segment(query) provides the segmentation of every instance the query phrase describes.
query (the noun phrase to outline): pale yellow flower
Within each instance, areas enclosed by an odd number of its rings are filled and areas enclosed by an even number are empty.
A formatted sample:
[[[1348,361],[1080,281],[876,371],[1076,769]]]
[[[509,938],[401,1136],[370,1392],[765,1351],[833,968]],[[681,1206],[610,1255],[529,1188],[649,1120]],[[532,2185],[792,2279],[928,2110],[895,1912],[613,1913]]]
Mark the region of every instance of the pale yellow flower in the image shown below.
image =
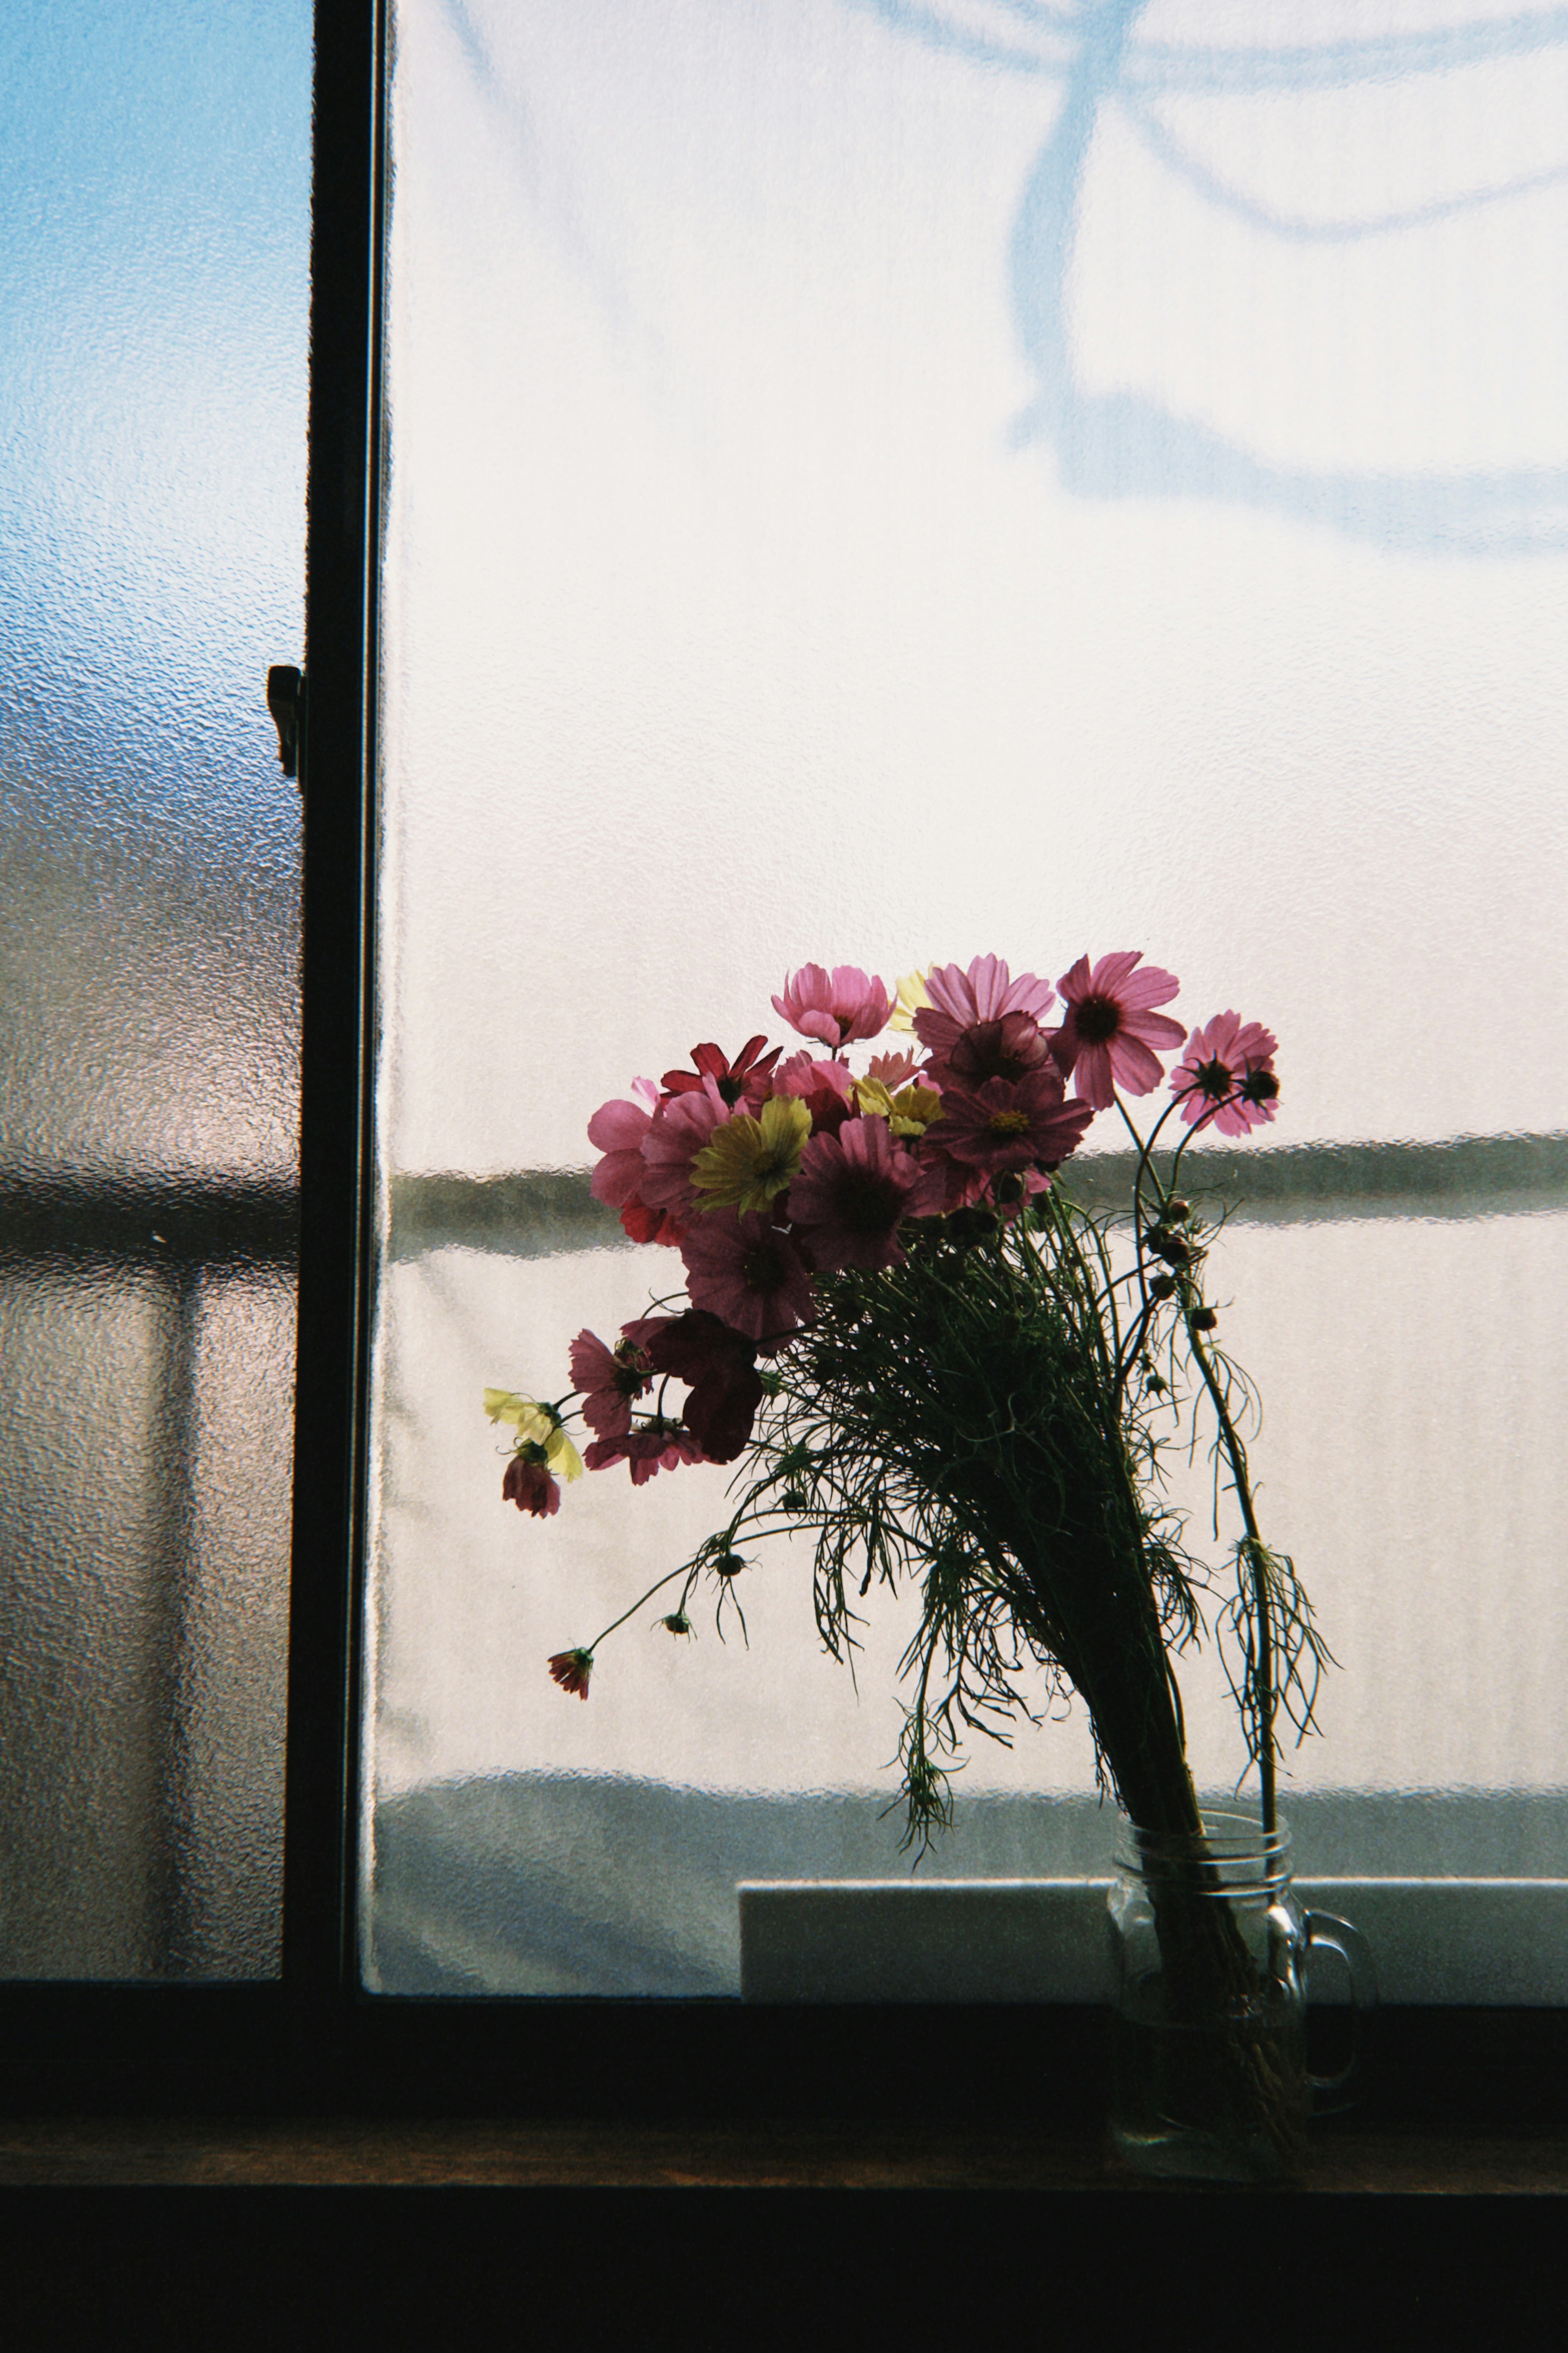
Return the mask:
[[[931,1001],[926,989],[924,974],[918,971],[900,978],[898,983],[896,1002],[888,1025],[892,1029],[912,1034],[914,1030],[914,1013],[929,1006]]]
[[[862,1113],[888,1119],[892,1135],[902,1138],[919,1137],[930,1124],[942,1116],[941,1099],[935,1091],[912,1083],[893,1095],[880,1081],[863,1079],[857,1082],[854,1091],[858,1106]]]
[[[516,1428],[521,1444],[531,1444],[542,1448],[550,1466],[571,1482],[584,1475],[584,1462],[554,1409],[520,1394],[487,1388],[484,1392],[484,1409],[490,1420]]]
[[[741,1113],[716,1128],[693,1162],[690,1180],[694,1188],[705,1197],[700,1205],[705,1210],[732,1206],[742,1213],[765,1209],[773,1199],[786,1189],[799,1171],[803,1149],[811,1134],[811,1115],[803,1100],[794,1096],[773,1096],[763,1104],[760,1118]]]

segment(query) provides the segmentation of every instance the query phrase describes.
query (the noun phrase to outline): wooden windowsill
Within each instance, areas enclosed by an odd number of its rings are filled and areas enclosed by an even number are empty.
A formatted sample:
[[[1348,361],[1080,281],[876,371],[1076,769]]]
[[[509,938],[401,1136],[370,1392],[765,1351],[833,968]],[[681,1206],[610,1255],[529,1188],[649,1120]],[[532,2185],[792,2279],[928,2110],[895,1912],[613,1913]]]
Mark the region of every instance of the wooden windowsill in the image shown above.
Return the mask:
[[[242,2121],[51,2117],[0,2120],[0,2187],[477,2187],[1041,2190],[1163,2192],[1109,2160],[1096,2136],[1065,2131],[854,2124],[641,2125],[311,2119]],[[1320,2129],[1311,2145],[1300,2191],[1352,2197],[1568,2194],[1568,2137],[1472,2137],[1336,2127]]]

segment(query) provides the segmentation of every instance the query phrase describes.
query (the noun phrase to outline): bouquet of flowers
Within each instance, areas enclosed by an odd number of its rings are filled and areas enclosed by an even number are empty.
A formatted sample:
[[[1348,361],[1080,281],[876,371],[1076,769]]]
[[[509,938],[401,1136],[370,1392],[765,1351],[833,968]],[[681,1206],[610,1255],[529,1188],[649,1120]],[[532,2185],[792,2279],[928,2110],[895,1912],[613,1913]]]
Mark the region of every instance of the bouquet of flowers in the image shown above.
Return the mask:
[[[571,1389],[552,1400],[489,1390],[487,1410],[516,1434],[502,1491],[525,1514],[554,1514],[563,1479],[626,1464],[634,1485],[688,1464],[738,1464],[725,1524],[591,1642],[550,1659],[555,1683],[584,1700],[605,1635],[677,1584],[662,1625],[684,1635],[697,1589],[711,1580],[722,1610],[753,1543],[786,1528],[814,1537],[816,1615],[826,1647],[845,1657],[872,1586],[919,1588],[921,1620],[902,1662],[909,1693],[900,1751],[910,1842],[951,1820],[950,1772],[969,1731],[996,1735],[1070,1689],[1088,1707],[1100,1782],[1142,1831],[1203,1839],[1172,1657],[1204,1632],[1211,1576],[1187,1552],[1161,1477],[1163,1450],[1207,1439],[1215,1461],[1216,1535],[1226,1490],[1236,1512],[1231,1581],[1214,1624],[1272,1831],[1279,1711],[1307,1730],[1324,1650],[1292,1564],[1259,1531],[1243,1435],[1253,1397],[1222,1346],[1204,1271],[1215,1229],[1182,1193],[1183,1155],[1202,1133],[1240,1137],[1276,1116],[1275,1036],[1227,1010],[1190,1031],[1159,1008],[1177,995],[1175,977],[1124,952],[1076,962],[1056,986],[989,955],[885,984],[855,967],[803,966],[772,1003],[806,1045],[789,1053],[753,1035],[731,1060],[716,1044],[594,1113],[587,1134],[601,1154],[591,1185],[633,1239],[679,1253],[685,1287],[606,1339],[584,1329],[571,1345]],[[1248,1965],[1215,1906],[1160,1924],[1173,1970],[1205,2012]],[[1129,1198],[1111,1215],[1074,1202],[1068,1164],[1101,1113],[1117,1119],[1133,1144]],[[1168,1100],[1143,1134],[1128,1106],[1164,1082]],[[890,1028],[900,1037],[856,1071],[849,1050]],[[574,1408],[591,1437],[581,1457],[567,1427]]]

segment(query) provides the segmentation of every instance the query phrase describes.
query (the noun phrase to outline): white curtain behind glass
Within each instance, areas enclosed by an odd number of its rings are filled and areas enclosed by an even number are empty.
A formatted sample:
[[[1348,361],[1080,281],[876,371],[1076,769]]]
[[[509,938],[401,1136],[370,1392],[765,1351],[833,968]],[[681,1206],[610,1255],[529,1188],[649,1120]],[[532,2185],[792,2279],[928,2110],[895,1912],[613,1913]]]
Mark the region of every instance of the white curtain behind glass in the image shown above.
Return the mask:
[[[628,0],[628,5],[402,0],[394,118],[382,1153],[388,1173],[584,1167],[587,1113],[711,1036],[733,1050],[805,957],[895,973],[991,949],[1055,979],[1078,955],[1134,945],[1179,972],[1189,1021],[1232,1005],[1280,1035],[1280,1145],[1555,1133],[1565,1126],[1562,641],[1568,569],[1568,39],[1555,13],[1449,6],[1026,5],[1001,0]],[[1265,1390],[1268,1501],[1343,1662],[1300,1787],[1553,1786],[1568,1777],[1549,1688],[1567,1639],[1552,1573],[1563,1221],[1476,1216],[1241,1229],[1231,1245],[1232,1342]],[[896,1737],[888,1629],[853,1693],[816,1653],[803,1577],[759,1574],[752,1647],[674,1658],[634,1630],[579,1708],[542,1682],[543,1654],[588,1635],[721,1513],[720,1473],[681,1474],[635,1498],[591,1479],[546,1528],[503,1514],[482,1381],[555,1391],[571,1332],[617,1324],[671,1274],[660,1253],[518,1259],[449,1247],[400,1256],[385,1280],[381,1351],[380,1785],[562,1769],[768,1788],[877,1785]],[[1087,1742],[1076,1722],[975,1760],[974,1786],[1087,1787]],[[1235,1734],[1200,1671],[1193,1713],[1200,1772],[1227,1783]],[[1433,1702],[1459,1674],[1478,1694],[1459,1726]]]

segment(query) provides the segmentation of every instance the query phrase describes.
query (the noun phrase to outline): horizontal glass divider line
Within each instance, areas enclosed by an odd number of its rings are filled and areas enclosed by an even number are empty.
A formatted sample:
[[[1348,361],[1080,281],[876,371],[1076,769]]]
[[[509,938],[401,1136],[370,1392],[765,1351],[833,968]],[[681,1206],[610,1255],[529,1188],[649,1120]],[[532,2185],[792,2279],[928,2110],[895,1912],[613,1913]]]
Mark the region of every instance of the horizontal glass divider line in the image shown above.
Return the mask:
[[[1568,1208],[1568,1134],[1548,1133],[1460,1137],[1440,1142],[1370,1142],[1253,1150],[1192,1149],[1183,1164],[1183,1188],[1200,1208],[1239,1223],[1334,1222],[1375,1218],[1471,1219],[1485,1216],[1537,1214]],[[589,1170],[531,1170],[483,1176],[452,1173],[397,1173],[389,1179],[389,1255],[401,1261],[452,1246],[527,1258],[598,1248],[630,1248],[616,1211],[591,1196]],[[1083,1155],[1065,1177],[1075,1201],[1096,1213],[1124,1206],[1130,1198],[1134,1161],[1131,1152]]]
[[[1104,1909],[1111,1880],[1100,1878],[930,1882],[757,1881],[739,1883],[742,1996],[751,2002],[893,2001],[1105,2001],[1113,1990]],[[1382,2000],[1392,2004],[1555,2008],[1568,2002],[1568,1880],[1301,1877],[1292,1883],[1300,1905],[1345,1917],[1363,1933],[1372,1950]],[[1329,1957],[1314,2000],[1342,2000],[1342,1965]]]
[[[72,1172],[26,1173],[0,1169],[0,1265],[16,1271],[101,1261],[146,1266],[260,1267],[292,1270],[297,1257],[300,1215],[298,1186],[292,1181],[190,1176],[142,1177]]]

